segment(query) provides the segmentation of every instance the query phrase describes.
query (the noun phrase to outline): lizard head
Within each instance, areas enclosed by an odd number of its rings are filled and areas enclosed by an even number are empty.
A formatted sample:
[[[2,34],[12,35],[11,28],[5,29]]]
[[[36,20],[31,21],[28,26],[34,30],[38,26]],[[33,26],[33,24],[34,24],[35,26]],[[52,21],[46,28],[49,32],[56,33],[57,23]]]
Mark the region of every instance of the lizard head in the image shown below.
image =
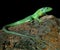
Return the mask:
[[[51,11],[53,9],[50,7],[44,7],[39,10],[43,13],[45,13]]]
[[[52,8],[50,7],[43,7],[39,9],[38,9],[32,16],[34,19],[39,17],[40,16],[41,16],[52,10]]]

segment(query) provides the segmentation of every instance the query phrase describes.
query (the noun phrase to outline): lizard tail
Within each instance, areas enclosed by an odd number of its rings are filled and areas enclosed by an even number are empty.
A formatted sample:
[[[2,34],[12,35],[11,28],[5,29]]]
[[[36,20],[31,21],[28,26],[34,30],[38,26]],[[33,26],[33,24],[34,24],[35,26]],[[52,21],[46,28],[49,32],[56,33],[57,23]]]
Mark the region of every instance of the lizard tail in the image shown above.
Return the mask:
[[[7,26],[7,25],[3,27],[2,30],[8,34],[11,34],[23,37],[32,38],[33,38],[33,37],[25,35],[12,31],[11,31],[6,28],[11,26]]]

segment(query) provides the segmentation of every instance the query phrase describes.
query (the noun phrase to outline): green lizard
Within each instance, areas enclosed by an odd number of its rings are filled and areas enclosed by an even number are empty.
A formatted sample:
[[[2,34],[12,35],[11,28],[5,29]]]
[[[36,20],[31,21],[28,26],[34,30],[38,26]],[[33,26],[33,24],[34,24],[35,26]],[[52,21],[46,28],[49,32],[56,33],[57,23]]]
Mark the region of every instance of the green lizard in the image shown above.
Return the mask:
[[[7,25],[2,28],[3,31],[9,34],[12,34],[21,36],[25,37],[29,37],[29,36],[20,34],[20,33],[15,32],[11,31],[8,30],[8,28],[12,26],[16,26],[20,24],[22,24],[26,22],[30,22],[34,20],[33,19],[38,21],[41,22],[42,20],[38,18],[41,16],[52,10],[52,8],[50,7],[44,7],[39,9],[38,9],[35,13],[23,19],[13,23]],[[30,38],[31,38],[32,37],[30,37]]]

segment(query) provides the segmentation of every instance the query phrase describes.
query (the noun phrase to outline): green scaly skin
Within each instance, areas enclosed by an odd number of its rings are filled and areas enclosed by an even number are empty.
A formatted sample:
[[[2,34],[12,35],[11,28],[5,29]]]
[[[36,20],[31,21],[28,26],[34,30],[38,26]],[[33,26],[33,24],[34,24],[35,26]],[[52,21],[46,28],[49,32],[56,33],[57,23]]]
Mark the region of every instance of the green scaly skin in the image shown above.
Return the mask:
[[[8,28],[12,26],[16,26],[21,24],[25,24],[23,23],[34,21],[32,19],[36,20],[40,22],[43,20],[39,19],[39,17],[43,15],[52,10],[52,8],[50,7],[44,7],[39,9],[35,12],[35,13],[23,19],[13,23],[7,25],[2,28],[3,31],[9,34],[19,35],[20,36],[32,38],[32,37],[25,35],[23,35],[19,33],[11,31],[8,30]]]

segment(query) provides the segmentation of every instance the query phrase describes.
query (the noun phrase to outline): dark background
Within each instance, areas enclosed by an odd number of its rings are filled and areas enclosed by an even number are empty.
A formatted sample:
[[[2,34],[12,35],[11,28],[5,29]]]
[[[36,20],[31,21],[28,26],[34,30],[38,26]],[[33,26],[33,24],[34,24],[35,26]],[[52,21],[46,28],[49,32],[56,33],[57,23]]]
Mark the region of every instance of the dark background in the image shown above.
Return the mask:
[[[59,14],[60,10],[59,12],[60,8],[58,7],[60,7],[59,3],[60,3],[58,0],[17,0],[13,1],[9,0],[7,1],[2,1],[1,4],[0,9],[1,7],[0,11],[1,9],[0,13],[1,11],[0,15],[1,13],[0,18],[0,29],[5,25],[11,23],[12,23],[19,20],[24,18],[32,14],[38,9],[42,7],[48,7],[46,6],[51,7],[54,9],[52,11],[47,14],[51,14],[57,17],[58,18],[60,18],[59,16],[60,12]]]

